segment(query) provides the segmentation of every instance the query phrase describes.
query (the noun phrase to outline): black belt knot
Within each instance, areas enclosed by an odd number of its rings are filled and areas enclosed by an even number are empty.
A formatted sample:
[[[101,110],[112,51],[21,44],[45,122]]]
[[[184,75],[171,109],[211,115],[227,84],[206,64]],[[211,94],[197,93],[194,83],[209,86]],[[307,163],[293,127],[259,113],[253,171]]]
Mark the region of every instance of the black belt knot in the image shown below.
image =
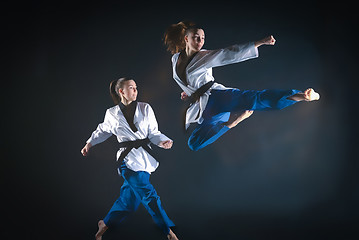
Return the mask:
[[[190,96],[189,97],[190,104],[189,105],[185,110],[183,115],[184,123],[184,128],[186,131],[186,113],[189,107],[200,99],[201,96],[211,88],[214,83],[214,81],[210,81],[203,85],[199,88]],[[198,118],[201,110],[199,110],[199,111],[196,118]]]
[[[202,95],[210,89],[214,83],[214,81],[210,81],[203,85],[199,88],[190,96],[189,95],[189,100],[191,104],[192,104],[198,101]]]
[[[144,138],[146,139],[138,139],[133,141],[129,141],[121,142],[119,145],[120,148],[125,148],[125,149],[121,154],[118,160],[120,163],[124,159],[133,148],[137,149],[140,147],[141,147],[147,151],[152,157],[154,157],[152,154],[152,150],[149,146],[150,142],[149,138]]]

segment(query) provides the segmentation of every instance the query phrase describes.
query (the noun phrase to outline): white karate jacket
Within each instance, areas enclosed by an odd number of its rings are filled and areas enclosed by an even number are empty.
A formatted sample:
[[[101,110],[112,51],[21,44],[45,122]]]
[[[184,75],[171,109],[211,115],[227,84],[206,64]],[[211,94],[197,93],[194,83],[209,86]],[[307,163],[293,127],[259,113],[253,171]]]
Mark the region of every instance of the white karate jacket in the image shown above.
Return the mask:
[[[234,45],[227,48],[215,50],[208,50],[202,49],[195,55],[186,68],[187,86],[186,86],[176,73],[176,67],[180,52],[172,55],[173,78],[186,94],[189,96],[195,92],[199,88],[206,83],[214,80],[212,73],[212,67],[216,67],[239,62],[258,57],[258,49],[255,47],[253,42],[239,45]],[[190,106],[187,111],[186,116],[186,128],[188,128],[191,123],[202,123],[203,119],[202,114],[207,104],[211,89],[223,90],[228,88],[215,82],[212,87],[202,96],[201,95],[200,100]]]
[[[103,123],[100,123],[87,142],[93,146],[102,142],[109,138],[113,133],[117,138],[118,142],[131,141],[138,139],[143,139],[148,137],[153,144],[158,145],[161,141],[172,140],[158,130],[158,125],[152,108],[148,103],[138,102],[134,117],[134,123],[138,130],[135,132],[132,131],[123,114],[119,106],[117,105],[111,108],[107,109]],[[137,149],[133,148],[124,159],[126,166],[133,171],[145,171],[149,173],[155,171],[159,164],[148,152],[141,147]],[[120,148],[117,153],[117,160],[124,149],[124,148]]]

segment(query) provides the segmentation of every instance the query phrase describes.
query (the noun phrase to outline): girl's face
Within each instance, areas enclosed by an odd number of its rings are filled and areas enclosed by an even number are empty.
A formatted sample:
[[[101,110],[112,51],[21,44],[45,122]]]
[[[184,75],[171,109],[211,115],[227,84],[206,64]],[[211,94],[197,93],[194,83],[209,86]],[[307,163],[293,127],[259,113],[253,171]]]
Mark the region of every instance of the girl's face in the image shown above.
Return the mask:
[[[197,51],[195,52],[200,51],[204,44],[205,40],[205,35],[203,30],[201,29],[196,29],[198,30],[191,31],[185,36],[185,40],[186,44],[190,49],[190,50]]]
[[[130,102],[135,101],[136,101],[138,92],[137,91],[137,86],[134,80],[129,80],[124,82],[123,88],[120,88],[119,91],[122,97],[126,99],[126,100]]]

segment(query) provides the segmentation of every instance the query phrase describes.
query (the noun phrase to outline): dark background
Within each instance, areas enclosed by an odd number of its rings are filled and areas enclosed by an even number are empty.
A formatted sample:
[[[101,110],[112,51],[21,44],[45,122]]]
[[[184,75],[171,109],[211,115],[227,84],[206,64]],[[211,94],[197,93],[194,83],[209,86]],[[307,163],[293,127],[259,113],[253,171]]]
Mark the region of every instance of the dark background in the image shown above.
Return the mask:
[[[56,1],[29,1],[13,3],[3,8],[2,21],[3,74],[1,92],[2,117],[1,160],[1,201],[3,226],[2,235],[12,239],[20,237],[27,239],[93,239],[97,229],[97,221],[103,218],[117,197],[123,180],[117,175],[115,157],[117,146],[115,137],[93,148],[89,157],[83,158],[80,151],[91,133],[103,119],[105,110],[113,105],[108,93],[109,82],[123,76],[133,77],[139,88],[138,100],[150,103],[155,112],[161,131],[175,141],[172,150],[155,149],[160,156],[160,166],[152,176],[152,181],[170,218],[177,224],[175,231],[180,239],[355,239],[359,209],[357,123],[358,110],[355,89],[358,64],[356,57],[358,24],[355,6],[343,1],[332,3],[313,1],[183,2],[147,3],[132,1],[128,3],[119,1],[111,2],[89,1],[85,3]],[[300,103],[282,111],[254,113],[252,117],[225,134],[219,141],[197,152],[190,151],[186,144],[188,136],[181,129],[181,112],[184,106],[180,99],[180,89],[172,79],[170,56],[163,45],[162,36],[168,25],[188,18],[202,25],[206,34],[205,48],[214,49],[256,40],[271,34],[277,39],[276,45],[259,47],[260,57],[246,62],[214,69],[215,79],[226,86],[244,89],[286,88],[305,89],[313,86],[321,95],[320,102]],[[142,206],[138,211],[118,228],[109,230],[103,239],[165,239]]]

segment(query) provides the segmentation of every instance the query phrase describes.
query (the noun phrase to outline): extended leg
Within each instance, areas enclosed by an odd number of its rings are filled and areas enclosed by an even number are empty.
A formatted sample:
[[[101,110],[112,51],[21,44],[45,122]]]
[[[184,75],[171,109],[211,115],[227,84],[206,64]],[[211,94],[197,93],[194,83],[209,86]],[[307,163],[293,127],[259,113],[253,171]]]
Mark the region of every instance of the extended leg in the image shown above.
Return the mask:
[[[260,91],[250,90],[242,91],[238,89],[231,89],[227,90],[212,90],[211,95],[202,116],[204,120],[192,133],[188,140],[188,145],[190,149],[196,151],[214,142],[231,128],[235,127],[239,123],[253,114],[253,110],[266,110],[281,109],[290,106],[297,102],[296,100],[289,98],[293,96],[304,94],[297,90],[266,90]],[[309,96],[309,91],[304,93]]]
[[[285,108],[292,105],[296,103],[298,99],[291,99],[292,96],[300,96],[303,94],[298,90],[261,90],[263,91],[249,90],[230,89],[228,90],[220,90],[212,91],[207,105],[204,114],[203,112],[205,118],[205,114],[212,116],[224,112],[239,112],[247,110],[276,110]]]

